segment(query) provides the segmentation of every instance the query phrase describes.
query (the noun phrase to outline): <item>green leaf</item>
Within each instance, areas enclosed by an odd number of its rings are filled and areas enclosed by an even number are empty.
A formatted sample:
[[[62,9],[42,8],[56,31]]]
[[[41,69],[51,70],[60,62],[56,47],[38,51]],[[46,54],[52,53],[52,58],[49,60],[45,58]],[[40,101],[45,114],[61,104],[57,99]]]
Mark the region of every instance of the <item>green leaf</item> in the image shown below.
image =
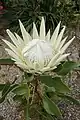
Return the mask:
[[[66,95],[65,94],[66,99],[70,100],[69,101],[73,102],[73,104],[80,105],[80,100],[78,100],[70,96]]]
[[[56,104],[52,101],[51,102],[51,98],[50,100],[45,94],[43,97],[43,106],[47,113],[51,114],[52,115],[59,116],[57,117],[61,116],[61,113],[59,109]]]
[[[54,87],[52,83],[53,83],[53,81],[52,76],[45,75],[47,76],[43,75],[39,77],[41,78],[40,79],[42,83],[43,83],[49,87]]]
[[[46,115],[46,111],[42,111],[44,112],[37,110],[35,110],[38,112],[39,115],[40,113],[41,119],[42,120],[52,120],[56,117],[54,116],[53,116],[47,113]],[[44,119],[42,119],[42,118],[43,118]]]
[[[15,101],[23,102],[22,101],[23,96],[21,95],[15,95],[13,98],[14,102]]]
[[[70,90],[68,86],[64,83],[63,82],[60,77],[54,77],[53,80],[54,87],[56,90],[57,91],[62,93],[66,93],[71,91]]]
[[[57,95],[60,97],[68,100],[74,104],[79,105],[80,105],[80,100],[78,100],[69,95],[65,95],[61,94],[62,95]]]
[[[48,86],[48,87],[52,87],[55,88],[56,91],[59,92],[63,93],[70,92],[70,90],[67,85],[63,83],[60,77],[56,77],[52,78],[51,76],[40,76],[40,78],[41,82]]]
[[[62,76],[66,75],[72,70],[78,67],[79,67],[80,63],[78,63],[71,61],[67,61],[65,62],[61,62],[63,63],[57,66],[57,68],[53,71],[55,72],[59,75],[63,75]]]
[[[51,87],[45,86],[45,91],[48,92],[55,92],[55,88],[53,87]]]
[[[0,84],[0,91],[2,91],[5,85],[6,84]]]
[[[2,95],[3,97],[6,92],[6,90],[7,92],[10,87],[10,84],[11,83],[7,82],[4,87],[2,91]]]
[[[14,63],[14,61],[8,58],[4,59],[0,59],[0,65],[13,65]]]
[[[12,90],[13,89],[18,85],[16,84],[14,84],[10,85],[8,82],[7,85],[6,83],[2,91],[2,95],[0,99],[0,103],[1,103],[6,99],[4,98],[8,95],[6,94],[9,94]]]
[[[23,95],[27,97],[29,93],[28,85],[26,84],[22,84],[18,86],[14,89],[13,90],[12,92],[16,94],[17,95]]]

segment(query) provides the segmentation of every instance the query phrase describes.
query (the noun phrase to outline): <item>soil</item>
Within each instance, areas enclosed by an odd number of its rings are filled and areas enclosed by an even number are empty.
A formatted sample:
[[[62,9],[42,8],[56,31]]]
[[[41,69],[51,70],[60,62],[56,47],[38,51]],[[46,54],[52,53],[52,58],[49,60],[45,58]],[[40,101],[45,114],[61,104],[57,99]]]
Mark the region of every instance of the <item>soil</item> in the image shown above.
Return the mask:
[[[9,104],[9,102],[6,97],[6,100],[2,103],[0,105],[0,120],[23,120],[21,116],[22,116],[22,111],[21,113],[18,109],[18,104],[14,103],[14,102],[11,98],[12,94],[8,95],[10,96],[6,96],[9,98],[10,102]],[[15,77],[17,77],[17,82],[19,82],[20,81],[22,77],[22,73],[19,68],[18,68],[14,65],[8,66],[10,65],[0,65],[0,83],[5,83],[9,81],[11,82],[14,81]],[[62,120],[80,120],[80,106],[76,105],[73,105],[68,103],[68,104],[62,101],[60,104],[60,107],[63,109],[64,113],[64,119]],[[73,90],[72,91],[71,95],[77,99],[80,99],[80,71],[76,70],[72,72],[71,71],[71,76],[72,77],[68,78],[68,82],[69,86],[71,86]],[[5,51],[5,46],[6,46],[2,40],[2,38],[7,39],[9,39],[7,35],[6,36],[5,28],[7,28],[7,22],[3,22],[6,20],[1,20],[0,25],[0,58],[7,58],[9,57],[7,53]],[[77,38],[76,36],[76,38],[72,44],[70,46],[67,51],[68,52],[72,53],[71,54],[68,59],[76,61],[80,61],[80,41],[79,37]],[[38,120],[38,117],[34,118],[34,117],[30,120]],[[73,33],[69,34],[72,38],[72,34]],[[75,35],[77,31],[74,31]]]

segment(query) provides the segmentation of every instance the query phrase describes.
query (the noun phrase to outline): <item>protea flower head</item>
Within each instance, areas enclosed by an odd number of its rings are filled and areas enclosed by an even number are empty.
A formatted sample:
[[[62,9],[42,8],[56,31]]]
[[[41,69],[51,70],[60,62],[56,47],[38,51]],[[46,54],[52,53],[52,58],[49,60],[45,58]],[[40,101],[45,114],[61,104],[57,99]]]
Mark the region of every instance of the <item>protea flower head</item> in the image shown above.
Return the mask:
[[[69,41],[65,44],[67,37],[66,37],[63,39],[62,39],[64,31],[65,31],[65,25],[61,31],[59,30],[60,28],[60,21],[53,33],[52,37],[50,37],[50,29],[46,35],[45,28],[45,22],[43,16],[42,19],[40,27],[40,33],[38,33],[35,23],[33,23],[33,32],[32,36],[27,32],[23,25],[21,21],[19,20],[20,27],[22,35],[23,38],[22,38],[16,33],[13,34],[10,30],[7,30],[7,32],[12,41],[12,43],[6,40],[2,40],[10,47],[5,49],[11,57],[15,62],[15,64],[24,70],[24,71],[32,73],[42,73],[48,71],[50,71],[54,69],[59,65],[62,60],[66,58],[69,54],[64,54],[64,53],[67,48],[71,43],[75,37],[74,37]]]

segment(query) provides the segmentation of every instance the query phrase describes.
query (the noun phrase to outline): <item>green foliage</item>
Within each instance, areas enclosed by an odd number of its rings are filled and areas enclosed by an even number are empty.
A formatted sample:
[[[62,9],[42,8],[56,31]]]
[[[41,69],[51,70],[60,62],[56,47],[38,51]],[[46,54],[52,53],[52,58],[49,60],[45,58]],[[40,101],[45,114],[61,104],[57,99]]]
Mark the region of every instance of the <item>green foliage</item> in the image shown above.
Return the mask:
[[[16,84],[12,84],[12,85],[9,83],[5,83],[7,84],[1,84],[0,86],[3,86],[3,89],[1,91],[2,95],[1,93],[0,103],[2,103],[5,99],[7,95],[8,94],[18,85]]]
[[[34,21],[36,23],[37,27],[37,29],[40,24],[41,17],[44,16],[46,23],[46,30],[48,31],[49,27],[52,31],[61,19],[62,23],[62,24],[66,24],[70,26],[71,23],[77,20],[78,20],[79,16],[79,12],[80,12],[78,8],[77,10],[77,6],[75,1],[70,0],[66,1],[68,0],[33,0],[35,1],[31,0],[9,0],[7,3],[7,8],[8,12],[6,14],[5,13],[6,19],[7,17],[10,22],[10,27],[16,31],[19,32],[20,30],[18,24],[18,20],[20,19],[23,23],[26,29],[30,32],[32,28],[32,22]],[[79,7],[79,2],[78,5]]]
[[[5,85],[6,84],[0,84],[0,91],[2,91]]]
[[[0,59],[0,65],[13,65],[14,63],[14,61],[9,58],[5,59]]]
[[[62,81],[60,77],[56,77],[52,78],[51,76],[40,76],[41,82],[48,86],[48,87],[52,87],[55,88],[56,91],[59,92],[63,93],[70,92],[70,88],[69,90],[68,86],[65,85]]]
[[[55,72],[59,75],[64,76],[66,75],[72,70],[79,67],[80,65],[80,63],[72,62],[74,61],[66,61],[64,62],[63,62],[59,65],[57,67],[54,71]]]
[[[72,103],[80,106],[80,100],[78,100],[69,95],[58,94],[58,96],[64,99],[68,100]]]
[[[47,112],[48,113],[52,115],[55,115],[59,117],[61,116],[61,113],[59,109],[56,105],[51,99],[50,101],[50,97],[49,99],[46,95],[44,95],[43,100],[43,106],[44,108]]]
[[[14,89],[13,90],[12,92],[16,94],[17,95],[23,95],[27,96],[28,93],[27,88],[27,84],[22,84],[18,86]]]
[[[15,95],[13,98],[14,101],[18,101],[19,102],[23,101],[25,98],[21,95]]]

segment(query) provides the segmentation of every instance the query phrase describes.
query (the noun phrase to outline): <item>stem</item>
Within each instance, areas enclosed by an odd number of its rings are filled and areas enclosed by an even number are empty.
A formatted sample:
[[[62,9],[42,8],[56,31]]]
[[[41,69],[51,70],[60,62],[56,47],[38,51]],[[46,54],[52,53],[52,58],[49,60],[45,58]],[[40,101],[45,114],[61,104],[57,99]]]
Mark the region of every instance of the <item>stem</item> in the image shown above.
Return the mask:
[[[35,91],[37,94],[39,98],[39,100],[42,100],[42,92],[39,79],[39,76],[35,76]]]
[[[26,100],[27,104],[26,105],[24,113],[25,111],[25,120],[29,120],[29,95],[28,88],[29,90],[28,85],[27,83],[27,95]]]
[[[26,112],[26,120],[29,120],[29,99],[27,99],[27,103]]]
[[[26,103],[27,102],[25,107],[24,108],[24,112],[25,120],[29,120],[29,99],[26,99]]]

